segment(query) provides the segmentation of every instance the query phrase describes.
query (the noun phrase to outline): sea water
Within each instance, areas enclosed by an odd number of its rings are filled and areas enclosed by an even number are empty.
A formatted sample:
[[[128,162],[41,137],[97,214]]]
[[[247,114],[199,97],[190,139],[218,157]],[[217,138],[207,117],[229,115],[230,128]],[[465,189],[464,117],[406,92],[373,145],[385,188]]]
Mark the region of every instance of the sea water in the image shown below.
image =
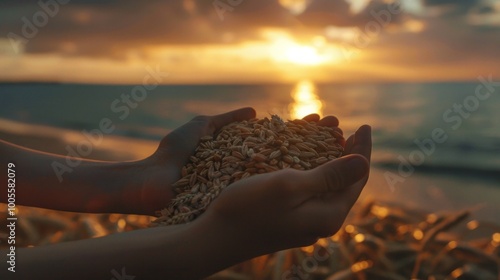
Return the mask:
[[[480,214],[490,219],[500,220],[497,203],[500,199],[500,87],[486,97],[478,98],[475,92],[480,82],[425,83],[329,84],[315,84],[309,81],[300,81],[296,84],[282,85],[164,85],[151,89],[133,85],[26,84],[0,84],[0,118],[29,124],[50,126],[78,131],[98,128],[101,120],[107,117],[116,127],[112,134],[135,138],[159,140],[167,133],[199,114],[210,115],[222,113],[236,108],[250,106],[256,108],[259,118],[277,114],[287,119],[308,113],[319,112],[322,116],[334,115],[339,118],[341,127],[347,136],[351,134],[362,124],[370,124],[373,129],[373,164],[375,171],[372,176],[375,181],[372,193],[420,206],[425,202],[425,207],[448,208],[478,207]]]

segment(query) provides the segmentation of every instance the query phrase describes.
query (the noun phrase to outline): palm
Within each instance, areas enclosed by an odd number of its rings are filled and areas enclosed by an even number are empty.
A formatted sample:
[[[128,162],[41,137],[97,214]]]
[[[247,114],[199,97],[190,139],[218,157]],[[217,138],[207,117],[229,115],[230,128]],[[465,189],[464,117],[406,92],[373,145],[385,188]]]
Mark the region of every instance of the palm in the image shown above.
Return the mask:
[[[202,116],[196,117],[189,122],[175,130],[163,138],[156,152],[150,157],[144,160],[146,168],[146,174],[145,183],[142,187],[142,192],[141,203],[145,213],[151,214],[155,211],[164,208],[175,195],[172,186],[173,183],[180,179],[182,167],[188,162],[190,156],[193,155],[200,138],[207,135],[212,135],[218,130],[224,126],[234,121],[239,121],[255,117],[255,111],[250,108],[242,109],[219,115],[210,117]],[[320,119],[316,113],[303,118],[309,121],[314,121],[321,125],[334,127],[338,127],[338,120],[334,117],[330,116]]]
[[[182,167],[188,162],[189,158],[194,152],[198,143],[200,138],[207,135],[213,135],[213,133],[225,125],[235,121],[239,121],[255,117],[255,111],[251,108],[245,108],[212,117],[200,116],[194,118],[189,122],[173,131],[163,138],[156,152],[151,156],[143,161],[145,174],[145,182],[142,187],[142,192],[141,202],[144,213],[152,214],[157,210],[164,208],[175,195],[172,186],[173,183],[180,179]]]
[[[371,144],[370,127],[364,126],[348,139],[346,149],[346,155],[314,169],[306,171],[302,171],[290,169],[264,174],[257,175],[237,182],[228,187],[213,203],[204,214],[210,217],[214,221],[221,221],[222,227],[239,229],[238,233],[250,240],[256,240],[255,246],[264,245],[265,250],[261,254],[292,247],[309,245],[313,243],[320,237],[329,236],[338,231],[352,206],[357,199],[368,179]],[[265,243],[271,240],[271,244]]]

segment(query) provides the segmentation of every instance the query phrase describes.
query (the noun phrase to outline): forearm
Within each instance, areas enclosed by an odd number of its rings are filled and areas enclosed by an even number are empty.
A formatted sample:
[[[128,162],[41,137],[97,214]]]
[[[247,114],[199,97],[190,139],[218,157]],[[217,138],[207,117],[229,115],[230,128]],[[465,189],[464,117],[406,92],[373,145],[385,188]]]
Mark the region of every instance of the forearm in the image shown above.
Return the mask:
[[[18,250],[16,272],[12,273],[3,268],[0,274],[16,277],[8,279],[34,279],[40,276],[50,275],[52,279],[110,279],[115,276],[114,272],[123,276],[122,272],[137,279],[200,279],[256,255],[255,247],[249,246],[250,242],[241,242],[239,235],[234,235],[228,230],[215,225],[211,226],[209,221],[200,223],[196,221],[190,224],[146,229],[112,235],[105,237]],[[5,264],[6,252],[1,252],[1,262]],[[132,279],[124,277],[119,279]]]
[[[86,212],[126,212],[133,213],[140,205],[133,205],[138,201],[133,197],[140,197],[139,188],[134,188],[134,184],[142,184],[140,176],[135,176],[139,169],[136,163],[119,163],[103,162],[64,157],[52,154],[31,150],[5,142],[0,140],[1,163],[3,168],[7,168],[7,164],[11,162],[15,164],[16,180],[16,200],[18,204],[69,211]],[[6,172],[0,172],[1,182],[7,182]],[[6,201],[6,191],[0,195],[2,203]]]

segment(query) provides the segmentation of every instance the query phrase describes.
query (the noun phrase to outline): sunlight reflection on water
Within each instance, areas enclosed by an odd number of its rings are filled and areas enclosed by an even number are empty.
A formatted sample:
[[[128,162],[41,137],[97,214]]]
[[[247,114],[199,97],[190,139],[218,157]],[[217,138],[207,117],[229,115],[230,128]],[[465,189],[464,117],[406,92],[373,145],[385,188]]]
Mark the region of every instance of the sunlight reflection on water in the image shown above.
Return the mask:
[[[290,114],[292,118],[297,119],[302,118],[310,114],[315,113],[322,115],[323,101],[318,97],[317,92],[316,86],[312,82],[308,80],[302,80],[295,86],[291,94],[294,102],[289,105]]]

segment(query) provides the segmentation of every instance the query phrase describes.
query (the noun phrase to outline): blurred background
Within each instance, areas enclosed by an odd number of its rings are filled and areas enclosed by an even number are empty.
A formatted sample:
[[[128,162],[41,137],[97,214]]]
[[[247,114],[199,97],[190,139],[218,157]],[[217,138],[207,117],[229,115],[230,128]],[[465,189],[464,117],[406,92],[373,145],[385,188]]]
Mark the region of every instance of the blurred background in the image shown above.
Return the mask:
[[[101,143],[92,146],[92,152],[84,157],[106,160],[135,160],[149,155],[164,135],[199,114],[216,114],[244,106],[255,107],[260,118],[274,114],[293,120],[315,112],[323,116],[336,115],[345,134],[351,135],[361,124],[372,124],[374,140],[373,172],[362,197],[394,202],[431,211],[471,209],[478,219],[499,222],[500,175],[500,66],[500,1],[486,0],[462,1],[440,0],[357,0],[335,1],[319,0],[241,1],[113,1],[21,1],[7,0],[0,2],[0,137],[10,142],[45,151],[63,154],[86,138],[84,133],[97,129],[102,118],[110,119],[115,128],[112,133],[105,133]]]

